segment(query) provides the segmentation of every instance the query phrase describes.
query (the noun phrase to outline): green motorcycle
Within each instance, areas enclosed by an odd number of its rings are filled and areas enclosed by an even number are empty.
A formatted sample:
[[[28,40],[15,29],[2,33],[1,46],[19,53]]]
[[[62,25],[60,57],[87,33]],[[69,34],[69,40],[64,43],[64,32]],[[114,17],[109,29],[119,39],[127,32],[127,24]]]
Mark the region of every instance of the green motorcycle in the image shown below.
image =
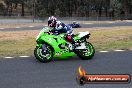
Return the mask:
[[[60,59],[61,57],[61,59],[77,55],[79,57],[84,60],[90,59],[94,56],[95,50],[92,44],[86,41],[86,39],[88,39],[90,35],[90,33],[88,32],[80,32],[72,37],[76,41],[73,43],[71,43],[69,39],[68,41],[66,38],[66,34],[64,33],[62,33],[58,35],[54,35],[52,31],[51,32],[52,28],[48,27],[46,27],[42,29],[36,39],[37,44],[35,49],[34,50],[34,54],[37,60],[39,60],[41,62],[45,63],[50,61],[54,58]],[[70,31],[72,31],[71,29]]]

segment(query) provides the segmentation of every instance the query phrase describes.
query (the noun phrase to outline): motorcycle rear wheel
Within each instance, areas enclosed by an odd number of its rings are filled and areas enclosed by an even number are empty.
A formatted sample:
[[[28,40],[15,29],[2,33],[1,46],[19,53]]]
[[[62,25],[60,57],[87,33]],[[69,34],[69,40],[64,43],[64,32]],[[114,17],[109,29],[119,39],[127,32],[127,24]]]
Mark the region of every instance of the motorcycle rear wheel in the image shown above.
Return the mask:
[[[93,59],[91,58],[94,56],[95,52],[95,50],[92,44],[88,42],[85,42],[85,44],[87,48],[87,50],[79,49],[80,50],[75,50],[75,52],[77,55],[79,57],[83,60]]]

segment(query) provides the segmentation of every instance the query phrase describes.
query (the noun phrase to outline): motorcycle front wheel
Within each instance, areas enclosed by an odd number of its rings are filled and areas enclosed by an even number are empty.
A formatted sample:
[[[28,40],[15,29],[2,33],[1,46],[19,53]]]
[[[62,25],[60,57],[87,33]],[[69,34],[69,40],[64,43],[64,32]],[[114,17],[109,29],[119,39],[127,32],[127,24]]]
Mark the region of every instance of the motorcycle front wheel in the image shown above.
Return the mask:
[[[43,52],[45,51],[41,48],[43,47],[36,47],[34,50],[34,54],[37,60],[43,63],[45,63],[51,61],[53,56],[52,50],[50,46],[48,45],[46,45],[46,52]]]

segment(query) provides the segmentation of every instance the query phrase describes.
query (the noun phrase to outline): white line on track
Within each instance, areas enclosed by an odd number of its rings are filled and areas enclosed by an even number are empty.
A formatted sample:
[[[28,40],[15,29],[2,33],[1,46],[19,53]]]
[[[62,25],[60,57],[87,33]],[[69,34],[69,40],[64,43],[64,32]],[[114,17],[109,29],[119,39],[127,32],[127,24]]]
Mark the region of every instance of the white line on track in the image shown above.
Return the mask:
[[[126,20],[126,22],[132,22],[132,20]]]
[[[20,27],[15,27],[18,28],[22,28]]]
[[[116,23],[114,22],[106,22],[109,23]]]
[[[127,50],[112,50],[118,52],[125,51]],[[98,52],[104,53],[111,52],[109,51],[100,51]],[[27,57],[31,57],[29,56],[18,56],[21,57],[26,58]],[[3,57],[6,58],[15,58],[13,57]],[[132,49],[128,49],[131,50],[132,50]]]
[[[21,57],[31,57],[29,56],[18,56]]]
[[[98,51],[101,52],[110,52],[108,51]]]
[[[3,57],[6,58],[15,58],[13,57]]]
[[[33,26],[28,26],[31,27],[35,27]]]
[[[43,25],[46,26],[48,25]]]
[[[92,23],[83,23],[86,24],[94,24]]]
[[[4,29],[5,28],[0,28],[0,29]]]
[[[126,51],[124,50],[113,50],[118,52],[122,51]]]

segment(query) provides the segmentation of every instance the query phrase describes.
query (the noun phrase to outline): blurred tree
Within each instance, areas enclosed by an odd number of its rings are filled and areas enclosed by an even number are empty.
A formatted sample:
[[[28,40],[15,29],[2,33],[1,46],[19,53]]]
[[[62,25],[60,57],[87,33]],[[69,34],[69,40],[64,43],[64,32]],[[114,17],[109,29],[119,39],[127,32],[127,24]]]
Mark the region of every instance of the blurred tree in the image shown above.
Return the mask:
[[[5,7],[1,2],[0,5],[0,15],[5,15]]]
[[[24,6],[27,0],[3,0],[7,6],[7,11],[9,16],[13,15],[12,14],[13,9],[15,8],[16,9],[18,4],[21,4],[21,16],[24,16],[25,13],[24,8],[26,6]],[[12,6],[15,5],[15,7]]]
[[[13,10],[19,7],[21,7],[21,16],[25,16],[25,11],[29,11],[31,14],[31,15],[35,14],[35,16],[39,16],[43,17],[51,15],[64,16],[83,16],[87,17],[92,16],[96,16],[100,17],[105,16],[107,17],[108,16],[108,12],[111,16],[115,16],[117,17],[119,16],[121,11],[125,11],[125,15],[127,16],[127,15],[132,13],[132,0],[2,0],[6,3],[6,7],[7,13],[8,15],[12,15]],[[25,10],[26,9],[28,10]]]

